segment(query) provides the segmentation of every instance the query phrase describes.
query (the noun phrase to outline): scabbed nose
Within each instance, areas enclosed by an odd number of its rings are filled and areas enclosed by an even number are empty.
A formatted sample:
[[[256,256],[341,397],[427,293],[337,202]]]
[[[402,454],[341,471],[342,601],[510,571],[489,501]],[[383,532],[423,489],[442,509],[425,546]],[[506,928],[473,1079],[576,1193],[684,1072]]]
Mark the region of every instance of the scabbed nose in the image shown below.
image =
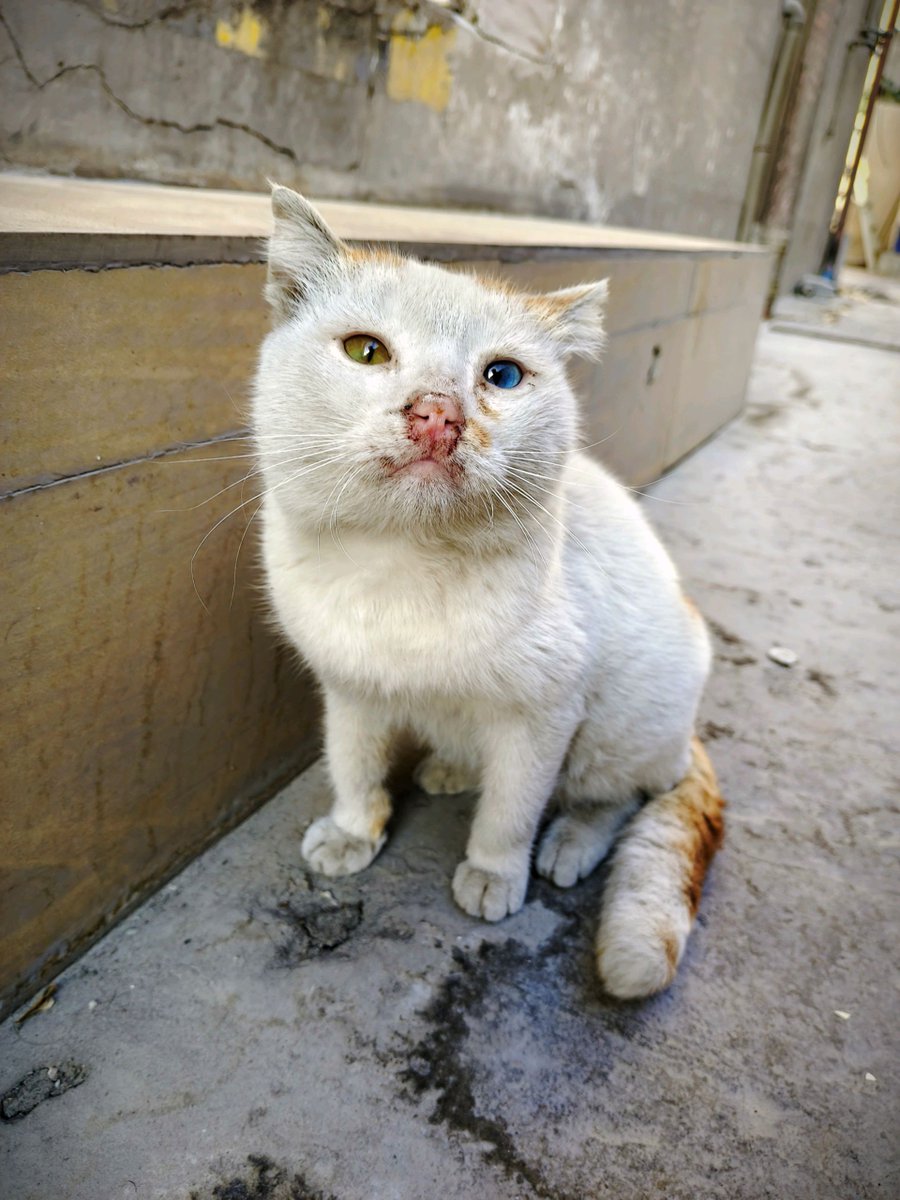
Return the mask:
[[[465,426],[465,418],[459,402],[449,395],[431,393],[417,397],[406,409],[409,436],[412,441],[426,444],[432,450],[448,454],[453,451]]]

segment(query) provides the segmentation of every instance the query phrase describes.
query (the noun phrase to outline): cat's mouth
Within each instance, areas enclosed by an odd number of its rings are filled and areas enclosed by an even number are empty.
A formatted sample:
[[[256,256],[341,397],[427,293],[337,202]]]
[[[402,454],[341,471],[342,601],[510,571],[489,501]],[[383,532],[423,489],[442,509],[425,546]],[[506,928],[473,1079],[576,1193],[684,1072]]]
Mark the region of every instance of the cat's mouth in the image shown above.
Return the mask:
[[[463,471],[462,465],[455,457],[439,454],[420,454],[402,461],[383,458],[382,463],[389,477],[415,478],[426,482],[443,482],[456,483]]]

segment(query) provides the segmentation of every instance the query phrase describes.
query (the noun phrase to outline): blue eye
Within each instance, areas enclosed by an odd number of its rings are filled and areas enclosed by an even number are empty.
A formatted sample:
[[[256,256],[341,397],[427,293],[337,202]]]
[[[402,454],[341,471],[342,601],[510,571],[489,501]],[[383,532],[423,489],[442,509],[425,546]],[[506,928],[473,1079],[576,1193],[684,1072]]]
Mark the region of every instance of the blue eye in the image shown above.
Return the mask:
[[[484,371],[484,378],[494,386],[503,389],[513,389],[522,381],[523,371],[515,362],[508,360],[498,360],[489,364]]]

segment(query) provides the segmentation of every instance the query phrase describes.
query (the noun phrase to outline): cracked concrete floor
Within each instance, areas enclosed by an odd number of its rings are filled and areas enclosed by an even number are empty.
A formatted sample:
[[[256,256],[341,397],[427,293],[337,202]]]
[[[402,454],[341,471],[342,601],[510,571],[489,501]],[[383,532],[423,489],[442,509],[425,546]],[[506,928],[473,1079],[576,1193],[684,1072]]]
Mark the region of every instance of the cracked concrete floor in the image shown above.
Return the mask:
[[[898,567],[896,492],[900,356],[893,352],[762,330],[745,415],[653,489],[648,504],[714,631],[718,661],[701,720],[731,804],[726,848],[716,861],[681,975],[668,993],[640,1006],[613,1003],[598,992],[590,952],[603,875],[565,894],[535,881],[523,911],[495,927],[475,923],[452,906],[448,881],[463,848],[471,799],[405,800],[389,847],[364,876],[327,886],[305,874],[297,852],[303,827],[328,801],[322,768],[315,766],[119,926],[62,976],[54,1008],[0,1032],[0,1093],[35,1069],[75,1062],[86,1070],[86,1081],[0,1128],[0,1193],[9,1200],[305,1197],[309,1200],[684,1198],[862,1200],[899,1193],[896,1039],[896,790]],[[794,648],[800,661],[788,670],[766,658],[773,643]]]

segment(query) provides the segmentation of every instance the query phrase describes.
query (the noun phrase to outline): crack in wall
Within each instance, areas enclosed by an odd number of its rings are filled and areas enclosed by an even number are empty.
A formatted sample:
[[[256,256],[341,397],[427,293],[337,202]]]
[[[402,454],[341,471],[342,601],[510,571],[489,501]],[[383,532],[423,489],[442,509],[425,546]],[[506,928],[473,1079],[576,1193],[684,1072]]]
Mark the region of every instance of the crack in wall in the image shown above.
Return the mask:
[[[464,7],[461,11],[451,8],[441,0],[422,0],[425,7],[433,10],[476,39],[501,50],[513,57],[521,59],[533,65],[549,68],[555,72],[557,65],[549,55],[543,56],[531,54],[523,49],[514,47],[499,37],[491,34],[479,26],[477,13],[468,14]]]
[[[134,457],[103,464],[98,467],[74,472],[23,487],[0,490],[0,501],[10,500],[23,495],[43,491],[68,483],[98,476],[120,469],[152,462],[179,454],[185,451],[200,449],[230,441],[247,438],[250,432],[246,426],[205,439],[182,442],[138,455]]]
[[[146,125],[172,129],[185,135],[197,133],[211,132],[219,126],[247,134],[297,165],[301,162],[293,148],[278,143],[250,125],[223,117],[216,117],[213,121],[184,125],[177,121],[165,118],[148,116],[137,112],[118,96],[110,84],[102,68],[95,64],[72,64],[64,67],[42,81],[32,72],[5,16],[0,11],[0,21],[8,36],[17,60],[27,79],[39,92],[65,75],[77,72],[88,72],[96,76],[103,91],[114,104],[130,118]],[[347,168],[352,170],[355,164]]]
[[[66,0],[71,4],[84,10],[103,24],[113,27],[128,30],[141,30],[169,20],[175,20],[199,11],[195,0],[189,0],[185,3],[169,5],[156,14],[143,20],[132,22],[117,19],[114,15],[102,10],[95,9],[87,0]]]

